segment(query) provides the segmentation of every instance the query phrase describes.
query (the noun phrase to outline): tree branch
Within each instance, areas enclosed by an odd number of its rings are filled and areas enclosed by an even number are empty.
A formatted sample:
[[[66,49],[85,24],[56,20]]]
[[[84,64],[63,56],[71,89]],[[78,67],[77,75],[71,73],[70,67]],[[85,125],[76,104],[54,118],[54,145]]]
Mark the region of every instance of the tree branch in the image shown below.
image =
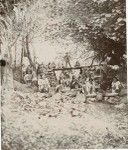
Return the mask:
[[[13,46],[14,46],[21,34],[22,33],[18,34],[17,38],[15,40],[9,47],[10,50]]]

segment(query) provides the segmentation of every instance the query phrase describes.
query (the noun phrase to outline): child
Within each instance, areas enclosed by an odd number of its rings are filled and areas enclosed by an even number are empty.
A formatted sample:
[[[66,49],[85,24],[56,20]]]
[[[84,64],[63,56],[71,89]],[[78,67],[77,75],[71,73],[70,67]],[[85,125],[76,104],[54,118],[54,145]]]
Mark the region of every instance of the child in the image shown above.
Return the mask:
[[[26,84],[30,86],[31,85],[31,81],[32,77],[31,74],[27,74],[24,76],[24,80]]]

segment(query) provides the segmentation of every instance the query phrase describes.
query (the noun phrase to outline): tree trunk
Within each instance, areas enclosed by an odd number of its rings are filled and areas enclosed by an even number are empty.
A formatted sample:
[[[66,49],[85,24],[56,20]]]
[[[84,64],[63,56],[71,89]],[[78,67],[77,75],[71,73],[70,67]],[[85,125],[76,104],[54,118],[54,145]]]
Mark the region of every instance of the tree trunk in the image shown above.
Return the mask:
[[[15,45],[15,55],[14,66],[14,70],[16,67],[16,59],[17,47],[17,42]]]
[[[1,70],[0,76],[1,84],[0,82],[1,86],[0,86],[1,88],[2,102],[6,102],[9,97],[13,91],[13,79],[12,62],[12,58],[11,51],[9,47],[9,39],[11,30],[11,26],[10,24],[12,23],[6,25],[5,27],[3,23],[3,28],[0,29],[1,35],[0,39],[1,43],[1,59],[6,62],[4,63],[7,65],[3,66],[0,66],[0,72]],[[10,21],[3,17],[4,21],[5,19],[5,24]]]
[[[1,38],[0,40],[0,56],[1,54],[1,44],[2,46]]]
[[[27,56],[29,60],[30,64],[33,68],[36,72],[36,66],[33,61],[30,53],[29,46],[29,35],[27,35],[26,38],[26,46]]]
[[[23,79],[23,70],[22,72],[23,59],[24,47],[24,38],[22,38],[22,42],[21,55],[21,66],[20,64],[21,69],[20,69],[21,71],[20,78],[21,83]]]

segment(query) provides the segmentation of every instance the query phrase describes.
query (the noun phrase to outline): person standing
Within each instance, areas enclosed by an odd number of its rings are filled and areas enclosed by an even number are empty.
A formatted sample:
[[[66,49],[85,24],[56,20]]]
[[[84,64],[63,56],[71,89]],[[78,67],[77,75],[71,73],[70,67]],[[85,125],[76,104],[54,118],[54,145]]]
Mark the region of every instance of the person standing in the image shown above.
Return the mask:
[[[68,67],[68,64],[70,68],[71,66],[71,62],[70,64],[71,58],[71,57],[68,52],[66,52],[64,57],[65,67]]]
[[[37,86],[37,76],[36,71],[33,70],[32,75],[32,84],[33,86]]]

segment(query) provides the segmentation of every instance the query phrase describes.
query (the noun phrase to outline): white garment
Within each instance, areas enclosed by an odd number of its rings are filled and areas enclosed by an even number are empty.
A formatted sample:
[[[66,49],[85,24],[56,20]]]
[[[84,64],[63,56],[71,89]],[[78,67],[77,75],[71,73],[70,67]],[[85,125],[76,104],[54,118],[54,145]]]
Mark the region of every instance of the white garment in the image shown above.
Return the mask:
[[[26,74],[24,77],[25,82],[28,81],[32,80],[31,79],[31,75],[30,74]]]
[[[38,84],[39,86],[43,84],[43,79],[38,79]]]
[[[112,65],[112,69],[117,70],[119,69],[119,66],[118,65],[114,65],[113,67]]]
[[[118,80],[115,85],[116,85],[116,89],[119,89],[121,84]]]
[[[37,76],[35,71],[33,71],[32,76],[32,81],[37,81]]]
[[[112,82],[112,93],[115,93],[117,91],[115,90],[119,90],[121,85],[120,81],[116,81],[118,82]]]
[[[26,72],[26,68],[28,67],[22,66],[22,71],[25,72]]]
[[[50,88],[50,84],[47,78],[43,79],[40,79],[38,80],[39,90],[42,90],[44,88]]]
[[[121,84],[120,81],[116,81],[118,82],[112,82],[112,88],[115,88],[117,91],[119,89]]]

